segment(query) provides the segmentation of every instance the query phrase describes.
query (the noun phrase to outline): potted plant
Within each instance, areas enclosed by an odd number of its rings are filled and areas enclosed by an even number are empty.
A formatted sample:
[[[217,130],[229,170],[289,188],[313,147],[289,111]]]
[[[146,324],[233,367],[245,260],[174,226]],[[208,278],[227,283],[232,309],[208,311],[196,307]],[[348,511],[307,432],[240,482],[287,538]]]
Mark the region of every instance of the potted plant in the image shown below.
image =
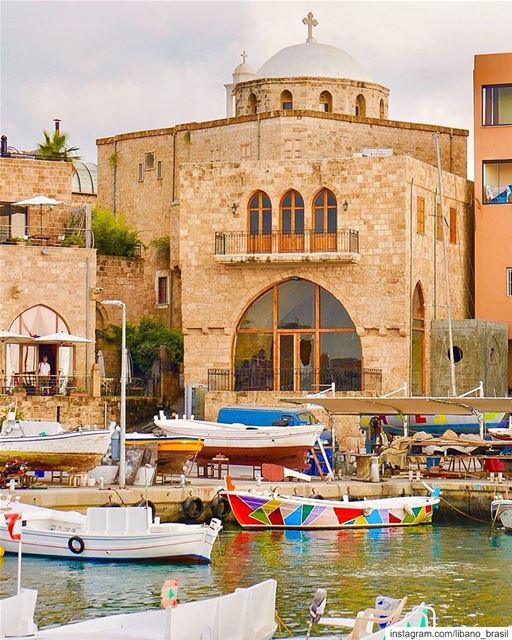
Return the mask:
[[[27,393],[27,389],[23,386],[17,385],[12,389],[12,395],[16,397],[26,397]]]
[[[27,244],[26,243],[26,239],[22,237],[11,237],[10,240],[10,244],[23,245]]]

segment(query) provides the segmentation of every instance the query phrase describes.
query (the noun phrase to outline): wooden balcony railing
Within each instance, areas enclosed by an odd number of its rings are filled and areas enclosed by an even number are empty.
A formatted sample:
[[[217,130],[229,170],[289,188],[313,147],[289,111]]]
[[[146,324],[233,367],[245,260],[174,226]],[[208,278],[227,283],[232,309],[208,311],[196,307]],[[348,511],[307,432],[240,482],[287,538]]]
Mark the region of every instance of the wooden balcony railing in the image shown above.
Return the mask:
[[[232,232],[228,233],[216,232],[215,237],[215,255],[277,254],[348,253],[359,253],[359,232],[351,229],[344,229],[332,233],[309,230],[299,233],[274,232],[253,234],[248,232]]]

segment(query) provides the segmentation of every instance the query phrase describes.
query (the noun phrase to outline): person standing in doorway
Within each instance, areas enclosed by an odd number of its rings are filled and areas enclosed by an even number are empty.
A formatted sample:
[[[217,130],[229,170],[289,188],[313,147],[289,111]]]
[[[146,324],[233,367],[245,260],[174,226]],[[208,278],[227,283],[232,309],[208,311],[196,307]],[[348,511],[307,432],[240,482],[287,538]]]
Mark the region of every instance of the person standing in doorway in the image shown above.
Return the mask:
[[[42,389],[46,388],[49,389],[51,367],[48,361],[48,358],[45,354],[38,366],[38,376],[39,388]]]

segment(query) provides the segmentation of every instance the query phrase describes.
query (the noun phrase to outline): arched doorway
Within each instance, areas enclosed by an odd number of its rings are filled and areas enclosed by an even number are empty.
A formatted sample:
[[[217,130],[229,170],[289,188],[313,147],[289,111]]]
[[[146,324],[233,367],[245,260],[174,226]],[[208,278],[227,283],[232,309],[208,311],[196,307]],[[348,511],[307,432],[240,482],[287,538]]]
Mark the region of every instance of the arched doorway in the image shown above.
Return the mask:
[[[411,379],[411,394],[417,396],[424,395],[425,391],[425,312],[424,297],[421,284],[418,282],[415,288],[412,301],[412,323],[411,370],[412,374]]]
[[[46,355],[50,368],[50,376],[60,377],[64,379],[73,374],[74,366],[73,347],[59,346],[55,344],[8,344],[6,351],[6,376],[11,377],[20,377],[14,381],[26,387],[36,386],[31,377],[36,376],[39,364]],[[36,305],[21,313],[12,323],[9,329],[14,332],[34,338],[62,331],[69,332],[68,325],[60,315],[45,305]]]
[[[235,390],[319,391],[334,382],[337,390],[361,390],[362,346],[353,322],[344,306],[328,291],[316,284],[298,278],[294,278],[275,285],[260,296],[248,306],[240,321],[235,339],[234,354]]]

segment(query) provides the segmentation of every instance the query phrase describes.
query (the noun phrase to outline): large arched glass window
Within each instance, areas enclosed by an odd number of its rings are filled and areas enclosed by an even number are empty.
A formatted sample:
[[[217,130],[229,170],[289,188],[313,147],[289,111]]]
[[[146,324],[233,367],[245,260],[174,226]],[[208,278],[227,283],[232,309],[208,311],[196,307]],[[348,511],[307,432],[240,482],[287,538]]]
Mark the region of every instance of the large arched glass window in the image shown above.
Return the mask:
[[[280,204],[280,252],[300,252],[304,251],[304,201],[301,195],[298,191],[292,189],[285,193]]]
[[[360,341],[353,322],[344,306],[330,293],[318,285],[298,278],[289,280],[274,286],[259,297],[247,308],[239,324],[234,349],[235,390],[262,390],[301,391],[318,390],[334,382],[337,390],[360,390],[362,358]]]
[[[425,308],[423,292],[420,283],[417,283],[414,291],[412,303],[412,395],[424,395],[425,391],[425,382],[424,378],[425,362]]]
[[[324,112],[332,112],[332,96],[330,92],[328,91],[323,91],[320,95],[320,110]]]
[[[313,223],[312,246],[312,251],[332,251],[336,249],[337,243],[337,201],[335,195],[331,190],[324,188],[315,195],[313,202]]]
[[[271,251],[272,229],[272,206],[269,196],[263,191],[259,190],[253,194],[249,201],[248,208],[248,217],[249,237],[248,248],[249,252],[258,253],[267,253]]]
[[[355,111],[355,115],[358,116],[362,117],[366,116],[366,102],[364,96],[361,94],[359,94],[356,99]]]
[[[26,387],[28,391],[37,392],[37,386],[35,377],[38,371],[38,365],[46,355],[50,367],[50,376],[61,376],[63,380],[72,375],[74,366],[73,359],[73,347],[47,343],[35,344],[8,344],[6,350],[6,376],[15,378],[14,383],[19,384]],[[14,320],[9,329],[14,332],[34,338],[62,331],[69,332],[68,326],[61,316],[45,305],[36,305],[24,311]]]
[[[288,90],[286,90],[281,93],[281,109],[284,110],[289,110],[293,109],[293,98],[291,92]]]

